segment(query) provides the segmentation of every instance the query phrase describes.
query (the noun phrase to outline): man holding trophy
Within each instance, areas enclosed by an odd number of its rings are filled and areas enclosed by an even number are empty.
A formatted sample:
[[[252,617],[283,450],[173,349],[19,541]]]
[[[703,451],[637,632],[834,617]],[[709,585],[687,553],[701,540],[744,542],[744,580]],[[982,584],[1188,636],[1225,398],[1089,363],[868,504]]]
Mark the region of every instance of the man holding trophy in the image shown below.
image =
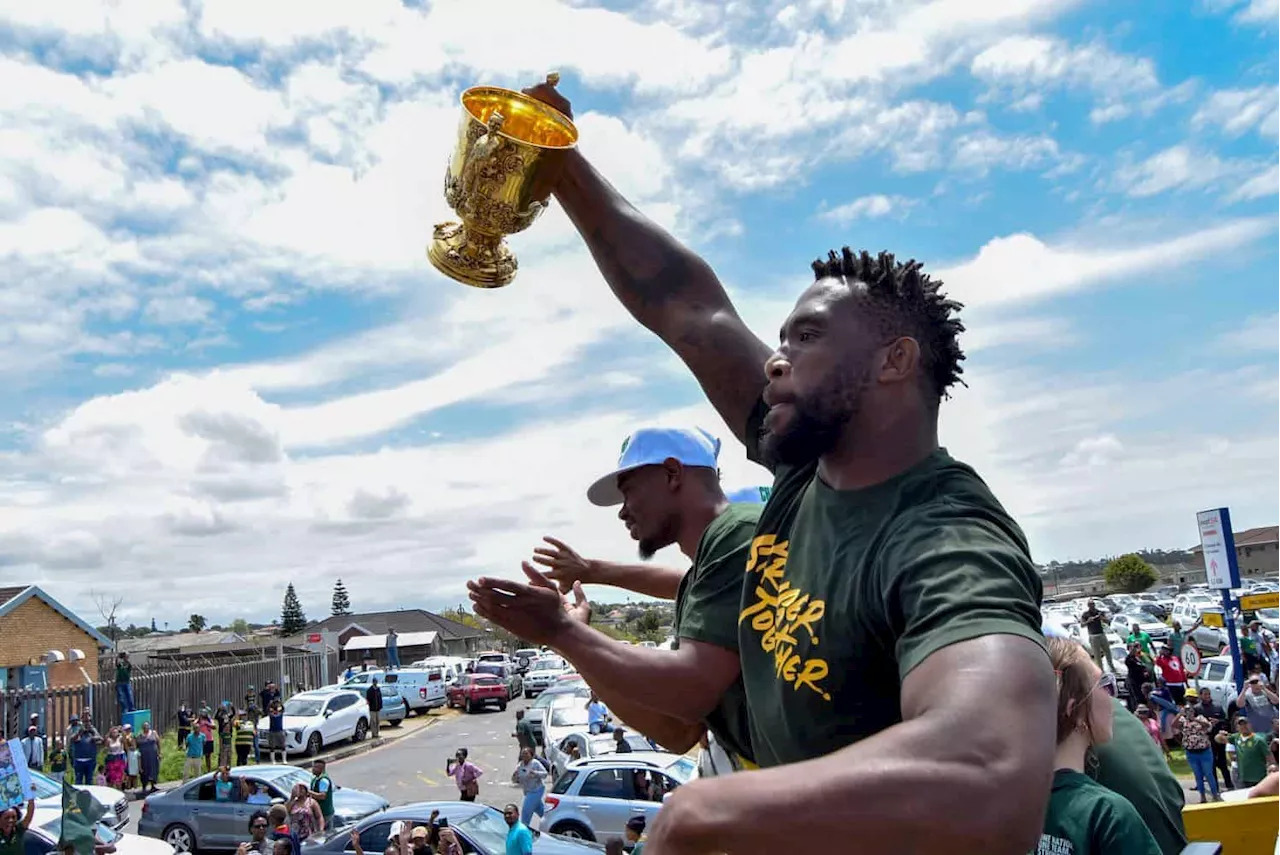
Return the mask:
[[[585,241],[611,290],[627,310],[682,358],[750,458],[770,468],[776,478],[750,544],[736,625],[739,660],[706,679],[730,685],[729,671],[740,668],[757,770],[683,785],[668,799],[648,835],[646,854],[781,851],[794,846],[797,827],[826,852],[1025,854],[1039,838],[1053,774],[1055,683],[1040,631],[1040,582],[1023,534],[974,472],[937,445],[937,410],[961,372],[958,308],[916,263],[843,250],[813,264],[815,276],[782,326],[778,348],[770,348],[750,333],[707,263],[630,206],[573,145],[567,145],[549,187]],[[532,585],[483,577],[469,585],[476,612],[505,627],[559,595],[550,581],[527,569]],[[598,646],[599,663],[621,672],[644,667],[647,652],[616,643]],[[524,93],[570,119],[571,107],[550,79]],[[537,192],[509,198],[514,210],[539,199]]]

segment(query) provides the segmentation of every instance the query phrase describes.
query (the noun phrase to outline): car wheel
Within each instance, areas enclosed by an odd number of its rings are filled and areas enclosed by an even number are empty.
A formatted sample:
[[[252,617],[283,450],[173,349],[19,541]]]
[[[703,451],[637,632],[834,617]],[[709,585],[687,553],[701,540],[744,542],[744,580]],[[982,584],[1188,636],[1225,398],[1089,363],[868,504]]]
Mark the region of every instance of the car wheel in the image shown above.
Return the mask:
[[[557,824],[550,829],[550,833],[560,835],[572,839],[577,839],[591,842],[595,842],[595,837],[590,829],[578,822],[566,821]]]
[[[173,848],[176,853],[196,853],[194,832],[187,826],[182,824],[175,824],[165,829],[162,835],[162,839]]]
[[[505,701],[500,702],[498,707],[500,712],[505,712],[507,708],[507,702]]]
[[[368,732],[368,721],[362,717],[357,723],[353,736],[353,741],[358,742],[364,740]]]
[[[533,696],[531,691],[525,690],[524,695],[525,699],[531,699]]]
[[[401,725],[403,719],[394,719],[388,723],[388,727],[397,727]]]
[[[463,708],[465,713],[469,714],[473,713],[473,706],[470,698],[465,698],[463,704]]]
[[[319,753],[323,746],[323,741],[321,736],[317,731],[310,736],[307,743],[306,750],[307,756],[314,757]]]

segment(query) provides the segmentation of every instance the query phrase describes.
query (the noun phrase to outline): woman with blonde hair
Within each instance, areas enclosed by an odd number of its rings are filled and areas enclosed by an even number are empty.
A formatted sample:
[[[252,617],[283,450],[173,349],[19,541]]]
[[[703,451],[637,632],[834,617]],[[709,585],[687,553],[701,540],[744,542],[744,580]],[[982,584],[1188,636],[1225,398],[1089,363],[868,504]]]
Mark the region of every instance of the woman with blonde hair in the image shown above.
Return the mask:
[[[1161,855],[1161,850],[1135,808],[1120,795],[1104,787],[1085,774],[1086,766],[1095,763],[1091,749],[1110,740],[1112,734],[1113,710],[1111,698],[1104,685],[1113,675],[1104,675],[1079,641],[1050,637],[1046,642],[1057,678],[1057,743],[1052,790],[1038,852],[1070,852],[1074,855]]]

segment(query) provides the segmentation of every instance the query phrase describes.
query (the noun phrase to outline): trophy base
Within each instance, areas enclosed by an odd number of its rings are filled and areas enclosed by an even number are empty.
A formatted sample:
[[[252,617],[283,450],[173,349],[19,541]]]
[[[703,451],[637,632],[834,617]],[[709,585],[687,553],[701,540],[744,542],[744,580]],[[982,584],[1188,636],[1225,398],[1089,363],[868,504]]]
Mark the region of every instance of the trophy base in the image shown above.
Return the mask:
[[[517,261],[500,236],[493,236],[467,229],[465,224],[453,222],[436,225],[428,251],[428,259],[437,270],[459,283],[478,288],[491,289],[505,286],[515,279]]]

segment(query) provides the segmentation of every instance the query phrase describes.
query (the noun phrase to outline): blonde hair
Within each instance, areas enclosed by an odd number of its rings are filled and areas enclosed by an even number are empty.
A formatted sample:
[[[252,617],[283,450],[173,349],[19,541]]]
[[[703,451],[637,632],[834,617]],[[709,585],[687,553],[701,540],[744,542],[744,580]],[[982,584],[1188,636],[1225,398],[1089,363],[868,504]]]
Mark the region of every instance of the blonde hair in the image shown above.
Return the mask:
[[[1091,731],[1090,708],[1088,700],[1095,687],[1095,683],[1089,670],[1090,658],[1083,645],[1074,640],[1054,637],[1046,639],[1046,644],[1057,679],[1057,742],[1061,743],[1082,724]]]

